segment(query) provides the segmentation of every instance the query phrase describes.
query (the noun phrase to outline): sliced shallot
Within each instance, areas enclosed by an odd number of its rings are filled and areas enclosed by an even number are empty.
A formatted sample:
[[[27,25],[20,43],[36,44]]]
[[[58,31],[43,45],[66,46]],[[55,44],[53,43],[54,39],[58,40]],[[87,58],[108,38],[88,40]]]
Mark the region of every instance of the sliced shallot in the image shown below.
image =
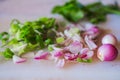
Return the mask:
[[[59,59],[57,63],[56,67],[61,68],[65,65],[65,60],[63,59]]]
[[[83,38],[78,34],[75,34],[72,38],[72,39],[75,43],[75,41],[83,42]]]
[[[77,53],[75,54],[79,53],[83,46],[83,44],[81,43],[82,42],[76,41],[74,42],[67,47],[68,50],[72,53]]]
[[[91,50],[93,50],[97,48],[97,45],[90,39],[89,38],[86,34],[85,39],[85,41],[88,46],[90,49]]]
[[[84,34],[84,35],[88,35],[89,37],[89,38],[93,39],[97,37],[100,33],[100,29],[95,25],[89,23],[87,24],[86,24],[85,28],[86,26],[86,30]]]
[[[56,57],[61,57],[63,54],[62,50],[58,50],[53,52],[55,58]]]
[[[83,48],[80,52],[80,58],[86,59],[90,59],[94,54],[95,53],[87,48]]]
[[[64,57],[65,57],[66,60],[73,60],[77,58],[78,56],[78,54],[65,53]]]
[[[34,58],[35,59],[37,60],[42,59],[47,59],[47,58],[49,54],[48,52],[43,52],[42,50],[38,52],[37,52]]]
[[[24,58],[18,57],[20,56],[13,55],[13,59],[12,57],[14,63],[17,64],[17,63],[21,63],[26,61],[26,59]]]

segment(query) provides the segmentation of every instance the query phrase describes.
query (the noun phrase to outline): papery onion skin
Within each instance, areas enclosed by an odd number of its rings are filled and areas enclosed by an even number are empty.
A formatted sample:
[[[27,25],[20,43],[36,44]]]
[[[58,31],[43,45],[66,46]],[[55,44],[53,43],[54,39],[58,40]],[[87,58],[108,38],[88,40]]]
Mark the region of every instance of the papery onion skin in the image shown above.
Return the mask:
[[[116,59],[117,55],[118,55],[118,51],[116,47],[111,44],[103,44],[103,45],[99,47],[97,53],[97,57],[102,61],[111,61],[115,59]]]
[[[95,39],[99,34],[100,36],[100,29],[97,27],[93,27],[89,29],[84,33],[87,35],[92,39]]]

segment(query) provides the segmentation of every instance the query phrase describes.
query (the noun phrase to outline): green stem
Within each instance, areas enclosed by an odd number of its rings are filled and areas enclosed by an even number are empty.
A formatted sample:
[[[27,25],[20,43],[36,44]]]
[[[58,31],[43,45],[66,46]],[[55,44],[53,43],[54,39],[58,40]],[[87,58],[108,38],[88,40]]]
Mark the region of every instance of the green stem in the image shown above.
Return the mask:
[[[106,8],[105,10],[109,13],[120,15],[120,10],[115,10]]]

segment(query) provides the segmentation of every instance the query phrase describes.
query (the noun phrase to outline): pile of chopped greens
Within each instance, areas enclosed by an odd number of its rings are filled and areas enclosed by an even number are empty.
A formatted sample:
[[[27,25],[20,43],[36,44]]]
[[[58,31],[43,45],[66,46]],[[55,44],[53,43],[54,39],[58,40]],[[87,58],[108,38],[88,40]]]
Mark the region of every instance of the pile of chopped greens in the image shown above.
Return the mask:
[[[106,15],[109,14],[116,14],[120,15],[120,9],[116,1],[114,5],[104,5],[100,2],[97,2],[85,5],[82,4],[76,0],[69,0],[71,1],[67,2],[63,5],[58,5],[53,8],[52,13],[56,13],[61,15],[66,19],[71,22],[79,22],[81,20],[86,19],[92,23],[97,23],[95,24],[106,21]]]
[[[20,56],[21,55],[27,52],[34,51],[32,50],[42,49],[46,47],[50,44],[53,44],[55,40],[56,34],[54,31],[55,29],[56,31],[58,27],[56,23],[54,18],[49,18],[43,17],[45,18],[41,18],[35,21],[28,21],[24,23],[22,23],[19,21],[15,19],[13,19],[10,25],[10,29],[9,32],[4,32],[0,33],[0,39],[3,45],[2,46],[5,50],[2,52],[1,53],[4,57],[8,59],[12,58],[12,54],[13,55],[15,54]]]

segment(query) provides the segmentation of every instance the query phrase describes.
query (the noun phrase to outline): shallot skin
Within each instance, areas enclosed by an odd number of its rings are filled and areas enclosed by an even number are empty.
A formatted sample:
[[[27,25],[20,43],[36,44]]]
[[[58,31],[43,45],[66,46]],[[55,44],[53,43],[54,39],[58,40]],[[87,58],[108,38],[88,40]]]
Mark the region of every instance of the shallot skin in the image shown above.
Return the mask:
[[[99,47],[97,53],[97,57],[102,61],[113,61],[115,58],[116,60],[116,58],[118,55],[118,51],[116,47],[111,44],[103,44],[103,45]]]

